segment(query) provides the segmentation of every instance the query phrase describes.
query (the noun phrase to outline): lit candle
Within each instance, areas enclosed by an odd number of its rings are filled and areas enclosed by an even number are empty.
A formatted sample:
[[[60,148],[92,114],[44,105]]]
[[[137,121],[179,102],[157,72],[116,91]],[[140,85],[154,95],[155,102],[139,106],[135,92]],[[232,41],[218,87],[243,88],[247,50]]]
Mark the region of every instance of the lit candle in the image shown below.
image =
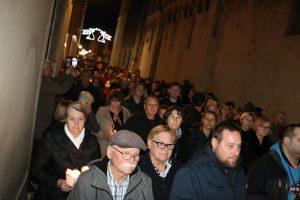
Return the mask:
[[[81,174],[80,171],[75,169],[76,170],[67,169],[66,172],[66,180],[67,184],[73,187],[75,184],[80,174]]]
[[[83,166],[81,169],[81,173],[83,173],[85,171],[89,170],[89,167],[87,166]]]

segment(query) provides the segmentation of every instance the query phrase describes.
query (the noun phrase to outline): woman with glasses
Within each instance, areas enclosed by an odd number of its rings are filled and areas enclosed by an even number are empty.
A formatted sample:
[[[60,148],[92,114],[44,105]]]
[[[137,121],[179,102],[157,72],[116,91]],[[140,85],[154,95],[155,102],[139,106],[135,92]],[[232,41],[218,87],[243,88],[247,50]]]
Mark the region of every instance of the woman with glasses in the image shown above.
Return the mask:
[[[150,132],[147,139],[147,144],[149,149],[149,153],[143,156],[139,164],[142,171],[149,175],[152,180],[152,184],[153,194],[155,200],[162,200],[169,199],[169,196],[171,188],[176,171],[180,168],[181,164],[175,159],[171,159],[172,151],[174,150],[177,140],[176,135],[172,133],[171,129],[167,126],[163,125],[160,125],[153,128]]]
[[[90,133],[84,126],[86,119],[85,107],[80,102],[75,102],[68,105],[67,108],[65,123],[63,126],[51,129],[45,136],[43,139],[39,149],[37,159],[33,164],[31,171],[33,180],[39,186],[34,199],[47,200],[63,200],[67,199],[68,194],[72,189],[73,186],[68,184],[66,180],[66,171],[68,168],[72,170],[76,169],[80,171],[82,167],[86,166],[91,160],[100,158],[100,148],[96,136]]]
[[[243,163],[242,163],[246,172],[254,161],[261,157],[264,154],[268,152],[271,146],[271,142],[269,136],[270,131],[271,127],[271,121],[264,117],[257,117],[254,122],[252,127],[254,131],[254,133],[248,135],[247,143],[245,149],[245,154],[243,158]]]

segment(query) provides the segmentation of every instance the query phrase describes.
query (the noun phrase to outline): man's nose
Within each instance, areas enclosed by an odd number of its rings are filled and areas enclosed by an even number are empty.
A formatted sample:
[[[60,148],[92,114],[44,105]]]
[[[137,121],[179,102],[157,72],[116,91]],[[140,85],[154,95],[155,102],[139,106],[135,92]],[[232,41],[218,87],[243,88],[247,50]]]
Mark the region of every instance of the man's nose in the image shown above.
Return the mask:
[[[234,150],[234,152],[233,152],[235,156],[239,156],[240,152],[240,147],[235,147]]]

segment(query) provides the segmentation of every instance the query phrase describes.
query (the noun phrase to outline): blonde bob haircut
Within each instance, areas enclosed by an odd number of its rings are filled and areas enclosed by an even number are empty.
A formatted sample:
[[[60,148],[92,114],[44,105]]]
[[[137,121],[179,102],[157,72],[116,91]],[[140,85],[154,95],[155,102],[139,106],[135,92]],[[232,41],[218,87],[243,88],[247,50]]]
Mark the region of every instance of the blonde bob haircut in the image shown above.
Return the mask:
[[[258,129],[258,126],[262,125],[266,123],[270,123],[271,125],[271,121],[265,117],[257,117],[254,122],[253,125],[253,129],[256,133]]]
[[[176,134],[172,132],[170,128],[166,125],[159,125],[155,127],[150,131],[149,135],[148,133],[147,141],[151,140],[157,135],[162,132],[168,132],[173,138],[174,145],[177,141],[177,137]]]
[[[68,105],[73,102],[70,100],[69,100],[64,99],[60,101],[57,106],[54,113],[54,119],[59,122],[64,122],[66,121],[67,109]]]
[[[253,113],[247,112],[243,112],[240,117],[240,121],[242,124],[242,120],[247,117],[252,117],[254,123],[254,121],[255,117]]]

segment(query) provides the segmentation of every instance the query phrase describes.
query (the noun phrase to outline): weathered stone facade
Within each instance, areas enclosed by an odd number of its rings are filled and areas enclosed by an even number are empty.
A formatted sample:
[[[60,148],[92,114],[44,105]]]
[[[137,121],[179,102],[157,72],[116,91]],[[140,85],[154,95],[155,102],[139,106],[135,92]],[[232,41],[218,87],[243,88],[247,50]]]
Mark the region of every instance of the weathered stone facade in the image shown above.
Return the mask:
[[[127,51],[126,56],[119,54],[118,66],[133,70],[139,68],[143,77],[151,77],[155,79],[171,81],[173,80],[182,81],[189,78],[201,91],[211,91],[217,94],[223,100],[231,100],[241,105],[249,100],[262,107],[266,115],[270,116],[275,110],[282,110],[287,111],[290,121],[294,122],[300,119],[300,107],[298,103],[300,99],[299,87],[300,63],[299,55],[300,51],[300,1],[292,0],[160,0],[144,1],[144,7],[140,10],[138,18],[127,20],[124,24],[128,26],[139,19],[139,22],[135,30],[122,33],[120,42],[118,52]],[[127,44],[124,38],[131,38],[134,43]],[[127,12],[135,0],[125,0],[131,5],[127,7]],[[124,16],[124,10],[121,9],[120,16]]]

